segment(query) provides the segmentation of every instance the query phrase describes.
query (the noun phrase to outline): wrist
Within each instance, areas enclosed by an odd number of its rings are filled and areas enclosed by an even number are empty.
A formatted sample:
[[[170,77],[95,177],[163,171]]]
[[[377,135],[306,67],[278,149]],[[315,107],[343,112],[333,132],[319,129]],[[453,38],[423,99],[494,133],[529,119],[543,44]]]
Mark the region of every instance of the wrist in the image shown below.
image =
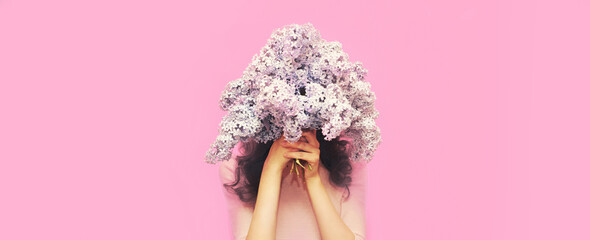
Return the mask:
[[[266,159],[263,166],[263,172],[282,173],[284,166],[282,166],[279,164],[278,164],[270,159]]]
[[[305,182],[308,187],[313,186],[323,186],[323,184],[319,176],[314,176],[316,177],[312,177],[306,178]]]

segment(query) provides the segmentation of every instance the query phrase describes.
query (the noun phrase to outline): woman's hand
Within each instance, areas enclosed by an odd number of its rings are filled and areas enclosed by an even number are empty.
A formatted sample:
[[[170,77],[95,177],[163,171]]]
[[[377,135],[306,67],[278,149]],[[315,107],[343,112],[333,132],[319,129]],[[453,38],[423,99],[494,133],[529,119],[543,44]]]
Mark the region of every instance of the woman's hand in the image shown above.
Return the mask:
[[[285,168],[287,164],[291,159],[284,156],[284,154],[290,150],[282,143],[286,142],[284,135],[283,135],[272,144],[266,159],[264,165],[263,169],[272,169],[272,171],[281,171]]]
[[[246,239],[253,239],[257,240],[262,239],[275,239],[276,233],[278,206],[283,170],[290,160],[283,154],[289,150],[280,144],[285,141],[284,136],[274,141],[265,160],[262,171],[255,205],[247,237]]]
[[[304,137],[307,142],[301,141],[296,142],[292,143],[285,141],[281,142],[282,146],[287,147],[288,151],[284,152],[283,156],[289,160],[292,159],[296,159],[303,160],[307,162],[304,166],[304,176],[306,180],[312,179],[319,178],[318,172],[320,160],[320,145],[316,137],[316,130],[308,130],[302,132],[302,138]],[[295,167],[301,167],[296,165]]]

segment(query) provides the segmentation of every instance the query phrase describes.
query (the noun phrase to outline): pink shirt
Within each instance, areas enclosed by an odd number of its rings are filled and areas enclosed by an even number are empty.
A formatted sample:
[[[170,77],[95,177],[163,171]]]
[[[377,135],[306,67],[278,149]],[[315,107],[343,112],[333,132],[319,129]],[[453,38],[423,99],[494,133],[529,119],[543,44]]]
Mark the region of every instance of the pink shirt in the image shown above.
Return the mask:
[[[303,185],[291,180],[293,176],[286,176],[281,183],[281,187],[277,217],[276,240],[283,240],[290,239],[305,240],[321,239],[320,233],[309,197]],[[329,173],[322,164],[319,169],[320,178],[335,208],[339,213],[344,222],[352,231],[355,235],[355,239],[365,239],[365,206],[366,172],[366,163],[352,163],[353,170],[351,175],[352,181],[349,187],[351,196],[346,200],[346,190],[332,185],[329,180]],[[241,240],[246,238],[252,217],[253,209],[245,205],[236,194],[229,192],[222,186],[227,202],[229,217],[234,238]],[[221,183],[233,183],[236,164],[235,155],[231,159],[220,164],[219,171]]]

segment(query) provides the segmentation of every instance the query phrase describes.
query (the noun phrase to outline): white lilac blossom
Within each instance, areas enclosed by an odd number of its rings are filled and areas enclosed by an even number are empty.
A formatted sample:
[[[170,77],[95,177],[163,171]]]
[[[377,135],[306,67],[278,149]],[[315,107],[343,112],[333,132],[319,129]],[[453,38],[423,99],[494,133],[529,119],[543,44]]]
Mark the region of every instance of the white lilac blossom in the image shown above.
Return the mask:
[[[209,163],[230,159],[231,151],[238,142],[253,139],[258,142],[276,141],[283,133],[288,141],[295,142],[301,137],[302,129],[321,129],[327,141],[342,136],[352,139],[353,148],[350,156],[352,161],[370,161],[381,140],[379,127],[374,123],[379,114],[374,105],[375,95],[365,78],[367,71],[360,62],[350,62],[348,56],[342,49],[341,43],[325,41],[311,23],[301,25],[293,24],[275,30],[261,51],[253,57],[251,62],[240,78],[228,83],[219,102],[221,109],[228,112],[220,123],[219,134],[207,153],[205,160]]]

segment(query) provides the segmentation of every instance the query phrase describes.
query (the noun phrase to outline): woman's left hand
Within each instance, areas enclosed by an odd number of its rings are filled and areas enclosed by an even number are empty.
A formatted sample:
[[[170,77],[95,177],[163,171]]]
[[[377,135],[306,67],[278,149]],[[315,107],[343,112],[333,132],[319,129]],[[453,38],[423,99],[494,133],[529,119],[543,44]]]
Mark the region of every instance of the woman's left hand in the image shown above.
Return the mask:
[[[310,130],[306,131],[303,131],[302,135],[308,142],[299,141],[294,143],[290,143],[286,141],[283,142],[283,146],[291,149],[283,154],[288,158],[303,160],[307,162],[306,164],[303,164],[305,169],[303,176],[308,180],[314,178],[319,178],[318,172],[320,160],[320,145],[316,137],[316,130]],[[295,165],[296,168],[301,166]]]

